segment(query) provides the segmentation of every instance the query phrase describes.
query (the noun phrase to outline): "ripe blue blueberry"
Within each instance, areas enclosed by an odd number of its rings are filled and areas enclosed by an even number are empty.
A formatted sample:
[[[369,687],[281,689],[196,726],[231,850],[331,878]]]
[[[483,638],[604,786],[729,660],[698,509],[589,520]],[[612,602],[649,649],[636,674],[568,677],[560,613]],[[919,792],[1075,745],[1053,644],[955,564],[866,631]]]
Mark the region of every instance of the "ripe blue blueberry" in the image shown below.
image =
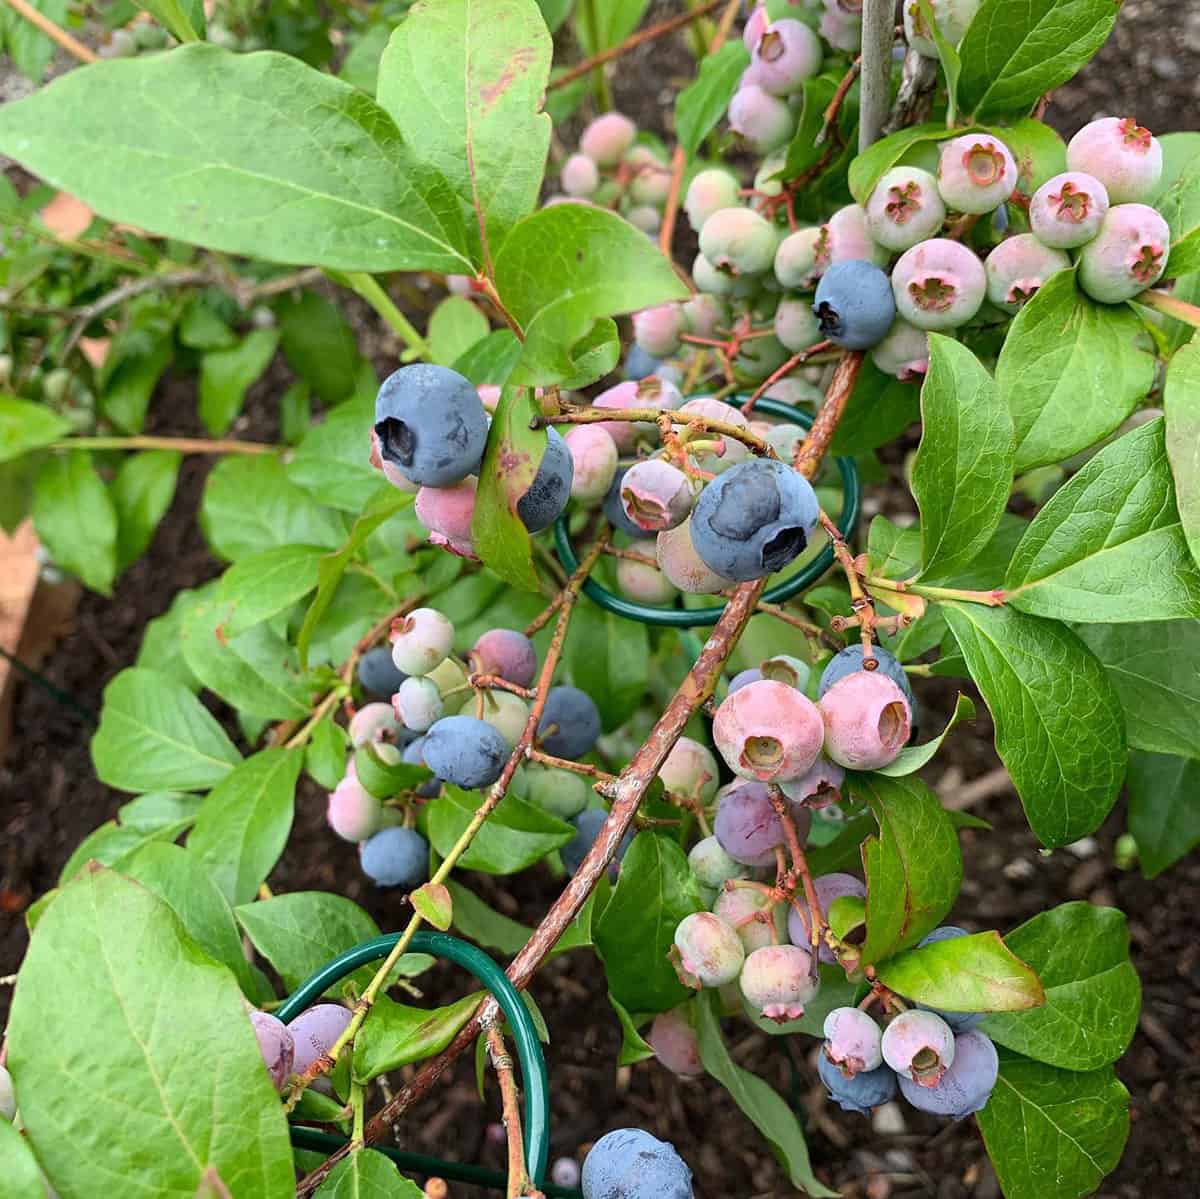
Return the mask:
[[[425,766],[424,749],[426,736],[419,736],[405,747],[402,752],[402,759],[406,764]],[[430,798],[436,796],[440,791],[442,780],[434,777],[416,788],[416,794],[423,798]]]
[[[660,364],[659,360],[648,353],[634,342],[630,347],[625,359],[624,373],[627,380],[640,380],[654,373]]]
[[[584,1161],[581,1184],[584,1199],[692,1199],[691,1171],[672,1146],[639,1129],[619,1129],[608,1133],[595,1143]]]
[[[803,551],[819,520],[819,504],[812,487],[800,474],[781,462],[761,458],[737,465],[710,484],[700,496],[692,516],[691,535],[696,551],[708,567],[716,573],[739,582],[761,578],[785,567]]]
[[[595,808],[587,808],[569,821],[577,830],[573,839],[560,848],[559,852],[564,867],[569,875],[574,875],[594,843],[608,816],[606,811]],[[619,844],[610,872],[615,874],[617,864],[622,860],[633,838],[633,830],[628,830]]]
[[[860,1072],[849,1078],[823,1052],[818,1055],[818,1073],[830,1096],[843,1110],[858,1112],[868,1117],[872,1109],[890,1101],[895,1097],[897,1090],[897,1076],[886,1064],[872,1070]]]
[[[510,754],[509,746],[503,735],[490,724],[471,716],[458,715],[443,718],[433,725],[426,736],[423,748],[425,763],[439,778],[468,790],[491,785],[499,776]]]
[[[955,1033],[967,1032],[976,1028],[983,1021],[984,1013],[949,1011],[918,1005],[925,1010],[932,1011],[941,1017]],[[956,926],[941,926],[936,928],[919,942],[919,948],[939,941],[955,939],[970,935],[966,930]]]
[[[575,687],[562,685],[550,689],[537,731],[537,737],[543,750],[553,756],[575,760],[590,752],[601,732],[601,719],[595,703],[586,693]]]
[[[847,260],[834,263],[826,270],[817,284],[813,308],[821,333],[836,344],[849,349],[860,350],[869,348],[879,342],[888,333],[896,313],[895,302],[890,281],[886,273],[869,261]]]
[[[376,399],[375,428],[383,460],[398,466],[408,480],[418,484],[445,488],[478,471],[487,438],[487,415],[475,386],[457,372],[442,366],[420,363],[401,368],[385,379]]]
[[[818,698],[822,697],[836,683],[846,676],[863,670],[864,650],[861,643],[855,643],[838,652],[827,664],[821,676],[818,689]],[[876,670],[892,680],[904,693],[911,707],[915,709],[915,698],[906,672],[897,658],[881,646],[874,646],[873,655],[878,663]]]
[[[570,498],[573,475],[573,461],[571,453],[561,435],[550,427],[544,454],[535,477],[528,490],[517,502],[517,514],[530,533],[536,533],[548,527],[558,518]]]
[[[369,651],[360,659],[357,669],[358,681],[366,692],[378,696],[389,697],[396,692],[407,676],[394,665],[390,648],[385,646],[379,646]]]
[[[377,832],[363,844],[361,851],[361,864],[363,871],[380,887],[401,887],[406,890],[412,890],[428,878],[429,844],[416,830],[400,827],[390,827]]]

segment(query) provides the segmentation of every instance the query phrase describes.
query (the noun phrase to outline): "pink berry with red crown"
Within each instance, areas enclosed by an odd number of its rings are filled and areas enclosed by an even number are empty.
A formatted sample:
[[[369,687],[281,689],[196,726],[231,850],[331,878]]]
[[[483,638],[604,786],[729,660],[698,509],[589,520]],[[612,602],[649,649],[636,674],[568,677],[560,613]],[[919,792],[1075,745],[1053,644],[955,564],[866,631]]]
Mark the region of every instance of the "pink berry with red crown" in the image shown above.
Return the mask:
[[[1165,219],[1153,208],[1144,204],[1129,203],[1113,205],[1105,216],[1097,236],[1080,250],[1078,261],[1078,281],[1083,290],[1094,299],[1104,303],[1118,303],[1134,297],[1157,282],[1165,271],[1170,249],[1170,231]]]
[[[770,23],[759,38],[752,51],[752,63],[755,81],[770,94],[785,97],[799,90],[805,80],[819,73],[823,56],[820,40],[809,26],[797,19],[783,18]]]
[[[598,423],[591,425],[575,425],[564,434],[564,441],[572,457],[573,470],[571,491],[572,497],[586,504],[599,504],[608,492],[616,472],[619,456],[617,447],[607,428]]]
[[[881,1030],[878,1024],[868,1013],[857,1008],[848,1006],[833,1009],[825,1018],[823,1029],[825,1039],[823,1051],[827,1059],[839,1068],[844,1077],[851,1078],[860,1073],[876,1069],[883,1064]]]
[[[1008,238],[993,249],[985,261],[988,299],[997,307],[1014,315],[1054,273],[1071,268],[1071,261],[1065,252],[1046,246],[1032,232]]]
[[[1056,175],[1037,189],[1031,200],[1029,216],[1032,232],[1044,245],[1059,249],[1067,249],[1084,245],[1096,236],[1111,203],[1105,186],[1093,176],[1082,172],[1072,171]]]
[[[749,1005],[767,1019],[780,1023],[800,1018],[804,1013],[804,1005],[816,997],[820,984],[808,951],[796,945],[770,945],[755,950],[746,956],[739,978],[741,990]]]
[[[1153,195],[1161,179],[1163,167],[1162,147],[1158,140],[1132,117],[1108,117],[1091,122],[1076,133],[1067,145],[1067,164],[1070,171],[1086,173],[1096,178],[1105,187],[1110,202],[1115,205],[1146,200]]]
[[[962,213],[979,214],[990,212],[1009,199],[1018,183],[1018,172],[1011,150],[998,139],[985,134],[969,134],[947,141],[941,150],[937,178],[938,189],[947,207]]]
[[[878,769],[893,762],[908,741],[911,730],[911,711],[907,698],[895,682],[878,671],[857,671],[844,677],[828,689],[819,700],[819,710],[824,723],[824,748],[827,756],[844,767],[857,770]]]
[[[935,1087],[953,1062],[955,1053],[955,1034],[942,1018],[934,1013],[921,1010],[908,1010],[894,1017],[882,1034],[881,1050],[884,1061],[901,1076],[927,1088]]]
[[[764,781],[784,781],[799,778],[809,770],[818,757],[824,736],[821,714],[816,705],[799,691],[782,683],[764,679],[740,689],[727,697],[718,708],[713,723],[713,735],[719,752],[733,771],[742,777]]]
[[[919,329],[927,331],[946,331],[963,325],[977,314],[986,295],[987,279],[983,264],[973,251],[961,243],[950,239],[938,238],[922,242],[906,251],[893,267],[891,281],[898,315]]]
[[[945,220],[946,207],[938,191],[936,178],[929,172],[916,167],[900,166],[885,172],[879,179],[866,204],[867,229],[874,242],[891,251],[902,251],[936,234]]]

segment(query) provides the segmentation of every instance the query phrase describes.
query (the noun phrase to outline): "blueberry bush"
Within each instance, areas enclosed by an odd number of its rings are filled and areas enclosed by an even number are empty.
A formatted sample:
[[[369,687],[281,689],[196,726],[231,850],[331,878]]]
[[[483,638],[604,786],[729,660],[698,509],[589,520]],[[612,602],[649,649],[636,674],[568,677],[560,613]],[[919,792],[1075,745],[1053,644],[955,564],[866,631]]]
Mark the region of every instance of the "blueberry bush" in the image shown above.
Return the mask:
[[[1194,810],[1200,581],[1200,154],[1193,134],[1156,137],[1129,116],[1096,119],[1066,144],[1041,118],[1045,98],[1100,49],[1117,15],[1111,0],[903,0],[901,37],[892,0],[710,2],[638,31],[647,3],[420,0],[364,32],[356,77],[328,74],[325,60],[251,24],[218,38],[195,3],[151,7],[180,45],[80,67],[0,111],[0,151],[97,213],[90,235],[140,261],[111,360],[92,375],[7,358],[0,449],[15,514],[29,492],[38,531],[58,564],[102,592],[143,549],[170,499],[181,454],[215,454],[200,521],[224,572],[150,623],[137,664],[112,680],[91,749],[99,778],[133,798],[84,841],[33,909],[0,1072],[0,1160],[21,1195],[90,1196],[111,1180],[147,1196],[418,1195],[374,1149],[460,1053],[489,1055],[505,1098],[510,1196],[535,1193],[497,1001],[477,992],[432,1011],[406,1002],[431,958],[408,950],[424,924],[497,953],[522,990],[551,953],[592,953],[624,1032],[621,1066],[652,1058],[679,1077],[729,1091],[799,1191],[824,1196],[796,1110],[729,1052],[740,1025],[813,1047],[825,1090],[850,1113],[896,1100],[952,1121],[973,1115],[1008,1199],[1072,1199],[1092,1193],[1122,1155],[1129,1099],[1113,1068],[1134,1034],[1141,996],[1120,911],[1070,902],[1016,927],[970,933],[947,922],[963,881],[958,829],[981,821],[945,807],[920,774],[975,705],[961,693],[946,728],[932,727],[920,690],[936,677],[974,683],[1031,829],[1048,852],[1095,831],[1125,785],[1142,868],[1157,874],[1200,841]],[[333,892],[273,893],[266,882],[287,846],[302,773],[327,794],[329,835],[358,845],[362,873],[409,904],[395,947],[287,1023],[272,1014],[310,974],[380,930],[360,907]],[[115,280],[111,255],[82,270],[77,246],[40,251],[31,196],[3,200],[42,292],[26,312],[55,361],[67,363]],[[688,27],[697,73],[676,97],[670,145],[615,111],[571,117],[625,47]],[[600,1130],[580,1176],[585,1199],[688,1197],[692,1174],[675,1149],[640,1129]],[[172,358],[199,371],[204,440],[141,433],[154,383]],[[299,380],[280,401],[283,446],[227,437],[245,395],[280,343]],[[562,887],[534,929],[500,915],[469,888],[471,874],[549,873]],[[366,299],[406,347],[381,384],[319,276]],[[920,422],[900,501],[859,528],[860,489],[889,481],[881,461]],[[400,312],[386,286],[406,272],[448,288],[422,333]],[[345,1143],[323,1159],[289,1144],[289,1122],[340,1129]],[[553,69],[551,29],[570,17],[588,59]],[[186,269],[197,277],[167,300],[153,284]],[[376,1081],[419,1062],[395,1092]],[[547,1186],[575,1186],[560,1162]]]

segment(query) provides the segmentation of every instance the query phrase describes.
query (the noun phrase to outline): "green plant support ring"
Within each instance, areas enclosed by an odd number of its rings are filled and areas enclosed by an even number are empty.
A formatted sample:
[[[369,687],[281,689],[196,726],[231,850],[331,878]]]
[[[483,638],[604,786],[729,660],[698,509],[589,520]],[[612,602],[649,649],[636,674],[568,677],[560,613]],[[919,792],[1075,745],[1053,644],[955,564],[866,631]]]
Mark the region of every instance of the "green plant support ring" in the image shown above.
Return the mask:
[[[647,624],[679,628],[690,628],[715,624],[724,609],[724,605],[693,609],[656,607],[631,601],[615,594],[590,577],[584,582],[583,592],[602,608],[617,615]],[[816,557],[793,575],[765,592],[762,599],[772,603],[781,603],[793,597],[813,584],[832,566],[834,559],[832,546],[827,546]],[[849,457],[837,457],[836,461],[843,483],[843,505],[837,527],[848,539],[854,532],[860,512],[861,488],[855,462]],[[780,401],[761,399],[755,403],[755,411],[794,423],[806,429],[811,428],[814,417]],[[569,574],[577,568],[579,560],[572,544],[565,519],[560,517],[554,527],[556,546],[564,567]],[[747,402],[748,396],[738,395],[727,399],[739,407]]]
[[[540,1041],[529,1009],[500,966],[476,946],[443,932],[416,932],[408,950],[451,960],[473,974],[495,999],[507,1019],[520,1068],[524,1095],[523,1127],[526,1160],[532,1181],[549,1195],[574,1196],[579,1192],[543,1185],[549,1150],[549,1108],[548,1079]],[[283,1003],[274,1014],[287,1025],[337,983],[363,965],[386,958],[400,938],[399,932],[368,940],[342,954],[307,979]],[[447,1162],[424,1155],[380,1149],[398,1165],[426,1173],[503,1188],[504,1176],[480,1167]],[[294,1146],[331,1152],[345,1143],[344,1139],[294,1125],[291,1131]]]

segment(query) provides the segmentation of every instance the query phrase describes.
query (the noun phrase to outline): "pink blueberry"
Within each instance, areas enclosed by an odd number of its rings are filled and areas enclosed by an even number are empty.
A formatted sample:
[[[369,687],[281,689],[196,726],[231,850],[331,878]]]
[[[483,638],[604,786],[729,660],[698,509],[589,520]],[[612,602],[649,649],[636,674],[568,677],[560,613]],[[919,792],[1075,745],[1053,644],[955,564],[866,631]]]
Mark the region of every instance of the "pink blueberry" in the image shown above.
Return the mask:
[[[294,1072],[302,1073],[323,1054],[327,1052],[343,1033],[350,1022],[353,1013],[348,1009],[334,1003],[321,1003],[307,1009],[298,1016],[288,1026],[295,1044]]]
[[[580,150],[599,166],[609,167],[616,166],[632,145],[637,131],[635,123],[621,113],[609,112],[594,119],[584,130],[580,139]]]
[[[687,321],[680,304],[672,302],[639,311],[633,315],[634,336],[638,346],[653,357],[660,358],[674,354],[681,348],[680,335],[687,331]]]
[[[937,181],[938,189],[947,207],[962,213],[980,214],[991,211],[1009,199],[1018,184],[1018,172],[1012,154],[1006,145],[998,139],[985,134],[968,134],[945,142],[940,153]]]
[[[619,590],[628,598],[638,602],[658,606],[670,604],[678,594],[678,590],[656,565],[620,558],[616,566],[616,579]],[[635,551],[654,559],[657,547],[653,540],[634,542],[631,548]]]
[[[988,300],[1004,311],[1014,315],[1029,300],[1051,275],[1071,267],[1070,258],[1063,251],[1045,246],[1032,232],[1008,238],[993,249],[985,260]]]
[[[657,376],[652,375],[640,380],[628,380],[607,389],[592,401],[593,407],[617,409],[648,408],[672,408],[677,396],[677,389],[668,386]],[[657,434],[657,427],[647,422],[606,421],[597,423],[594,427],[603,429],[609,434],[621,454],[632,453],[639,438],[654,438]]]
[[[784,905],[773,905],[765,891],[749,887],[722,888],[713,905],[713,912],[735,929],[747,953],[785,940],[786,912]]]
[[[681,981],[694,988],[723,986],[737,978],[741,970],[745,955],[742,943],[736,932],[724,921],[712,913],[698,912],[685,917],[676,928],[674,935],[674,945]]]
[[[584,153],[571,154],[564,164],[560,176],[560,180],[563,191],[568,195],[575,197],[588,197],[594,193],[600,182],[599,172],[595,161]]]
[[[824,745],[826,755],[842,766],[857,770],[874,770],[893,762],[908,741],[911,730],[911,710],[907,698],[895,682],[880,671],[856,671],[842,678],[823,694],[818,705],[824,724]]]
[[[881,266],[887,263],[889,256],[888,251],[875,243],[869,230],[866,210],[859,205],[851,204],[837,210],[822,227],[816,248],[817,260],[822,273],[832,263],[852,260],[872,262]]]
[[[894,265],[891,278],[898,315],[921,330],[942,331],[957,328],[976,315],[986,295],[987,281],[983,264],[971,249],[957,241],[939,238],[922,242],[906,251]]]
[[[998,1055],[991,1039],[980,1030],[961,1032],[955,1036],[953,1060],[939,1081],[932,1086],[926,1086],[902,1076],[898,1080],[902,1095],[917,1109],[937,1115],[960,1119],[984,1108],[998,1079],[999,1067]]]
[[[520,687],[529,687],[533,682],[538,670],[537,653],[530,639],[521,632],[503,628],[488,630],[478,638],[468,656],[472,671],[481,674],[496,675]]]
[[[1131,117],[1108,117],[1091,122],[1076,133],[1067,145],[1067,163],[1069,171],[1089,174],[1101,182],[1107,191],[1109,201],[1114,205],[1145,200],[1152,196],[1162,177],[1163,159],[1161,144],[1154,136]]]
[[[417,517],[430,532],[439,534],[449,541],[461,544],[471,542],[471,526],[476,502],[477,478],[470,476],[451,487],[437,488],[424,486],[418,491],[414,506]]]
[[[820,710],[804,694],[785,684],[764,679],[749,685],[726,697],[717,710],[713,723],[713,735],[717,748],[731,770],[742,777],[767,781],[784,781],[799,778],[811,768],[821,750],[823,731]]]
[[[382,806],[379,800],[368,792],[356,779],[347,777],[342,779],[328,797],[326,816],[327,822],[337,836],[351,843],[359,843],[369,838],[382,826]]]
[[[451,651],[454,635],[454,626],[444,614],[432,608],[419,608],[406,615],[393,625],[391,636],[393,662],[400,671],[411,676],[422,676],[429,673],[444,661]]]
[[[607,429],[599,424],[572,426],[563,437],[572,458],[573,469],[571,495],[584,504],[596,504],[603,500],[610,487],[617,468],[619,455],[616,445]]]
[[[660,1064],[676,1075],[685,1078],[699,1077],[704,1071],[699,1051],[698,1037],[688,1020],[684,1008],[677,1008],[670,1011],[658,1014],[653,1021],[646,1038]]]
[[[490,413],[494,413],[501,397],[502,388],[498,385],[490,384],[482,384],[477,387],[477,391],[486,411]]]
[[[819,39],[809,26],[796,19],[784,18],[770,23],[758,40],[752,51],[755,82],[768,92],[777,96],[787,96],[799,90],[804,80],[817,74],[820,69],[823,55]]]
[[[1033,233],[1045,246],[1061,249],[1073,248],[1087,243],[1095,237],[1110,206],[1110,200],[1104,185],[1092,175],[1073,171],[1056,175],[1039,187],[1032,197],[1029,216]]]
[[[659,568],[670,582],[682,592],[690,594],[714,594],[734,586],[733,582],[711,570],[698,555],[692,542],[689,518],[677,527],[661,532],[656,539],[656,555]]]
[[[774,321],[775,336],[784,347],[794,353],[804,350],[822,340],[819,324],[813,312],[812,305],[803,300],[786,298],[781,300],[775,312]]]
[[[637,462],[627,470],[621,481],[620,496],[622,507],[627,517],[645,531],[654,532],[675,527],[686,519],[692,508],[694,493],[691,481],[679,468],[661,459],[653,458]]]
[[[705,429],[689,434],[689,438],[718,443],[714,449],[690,455],[700,470],[719,474],[750,457],[750,451],[743,442]],[[722,401],[709,397],[698,397],[683,404],[680,412],[702,417],[741,429],[748,429],[749,422],[740,410]]]
[[[771,802],[767,786],[758,782],[737,780],[718,791],[718,805],[714,822],[714,832],[722,848],[734,859],[748,866],[759,867],[775,864],[775,849],[785,843],[782,823]]]
[[[848,53],[857,51],[861,43],[862,26],[861,7],[855,10],[842,0],[825,0],[825,8],[821,15],[818,28],[821,36],[834,48]]]
[[[428,731],[443,715],[444,703],[437,685],[427,678],[421,677],[406,678],[392,699],[393,710],[408,730],[419,733]]]
[[[249,1013],[249,1018],[258,1041],[265,1065],[276,1090],[282,1090],[288,1077],[292,1073],[295,1056],[295,1046],[293,1037],[287,1026],[272,1014],[255,1010]]]
[[[897,317],[885,337],[870,350],[871,358],[877,368],[884,373],[892,375],[904,382],[919,381],[928,371],[928,333],[916,327],[901,317]]]
[[[349,724],[348,729],[351,745],[356,748],[365,744],[378,742],[393,741],[401,731],[401,726],[395,716],[390,703],[380,702],[373,702],[364,705],[356,711]]]
[[[819,262],[819,248],[823,239],[822,227],[811,227],[800,229],[784,237],[778,246],[773,262],[775,276],[780,285],[788,289],[809,290],[814,287],[827,262]]]
[[[716,296],[701,292],[682,304],[688,328],[693,335],[713,338],[722,329],[728,326],[730,319],[729,307]]]
[[[764,3],[757,6],[753,6],[743,30],[743,40],[746,50],[753,53],[759,41],[769,24],[767,5]]]
[[[1155,210],[1144,203],[1115,204],[1104,217],[1098,235],[1081,249],[1078,259],[1078,281],[1083,290],[1094,299],[1106,303],[1116,303],[1132,298],[1155,283],[1165,271],[1170,247],[1170,235],[1166,220]]]
[[[696,798],[706,803],[716,794],[719,779],[718,766],[715,756],[708,747],[687,736],[678,738],[659,771],[658,776],[667,790],[686,796]]]
[[[902,251],[936,234],[945,219],[946,210],[933,175],[917,167],[899,166],[886,172],[880,177],[866,204],[867,227],[872,239],[881,246],[893,251]]]
[[[688,187],[684,201],[684,207],[691,225],[697,234],[709,216],[718,210],[736,206],[739,202],[739,182],[735,176],[722,168],[710,168],[697,173]]]
[[[982,0],[930,0],[931,8],[939,32],[946,41],[956,48],[961,41]],[[936,60],[939,56],[936,44],[917,0],[903,0],[903,19],[906,41],[919,55]]]
[[[851,1078],[859,1073],[874,1070],[883,1064],[880,1027],[868,1013],[857,1008],[848,1006],[832,1009],[825,1018],[823,1029],[825,1040],[823,1051],[827,1059],[839,1068],[844,1077]]]
[[[781,784],[781,788],[790,800],[814,809],[823,807],[836,801],[836,796],[844,782],[844,768],[821,755],[807,773],[798,779]]]
[[[936,1086],[953,1062],[955,1055],[955,1034],[942,1018],[934,1013],[921,1010],[908,1010],[894,1017],[883,1032],[881,1046],[883,1059],[897,1074],[927,1088]]]
[[[731,129],[741,137],[752,151],[762,154],[781,146],[791,138],[795,129],[796,117],[787,102],[772,94],[756,83],[746,82],[738,89],[729,105],[728,116]]]
[[[800,1018],[804,1013],[804,1004],[814,998],[819,988],[819,978],[814,971],[811,956],[806,949],[794,945],[769,945],[747,954],[739,979],[741,990],[750,1006],[766,1018],[780,1023]]]
[[[827,917],[830,906],[836,899],[847,897],[866,898],[867,892],[866,887],[862,881],[851,875],[839,872],[833,872],[813,879],[818,902],[823,915]],[[803,896],[798,896],[792,903],[788,916],[788,934],[791,943],[806,946],[811,944],[807,905]],[[822,944],[819,949],[819,960],[832,965],[837,959],[828,946]]]

